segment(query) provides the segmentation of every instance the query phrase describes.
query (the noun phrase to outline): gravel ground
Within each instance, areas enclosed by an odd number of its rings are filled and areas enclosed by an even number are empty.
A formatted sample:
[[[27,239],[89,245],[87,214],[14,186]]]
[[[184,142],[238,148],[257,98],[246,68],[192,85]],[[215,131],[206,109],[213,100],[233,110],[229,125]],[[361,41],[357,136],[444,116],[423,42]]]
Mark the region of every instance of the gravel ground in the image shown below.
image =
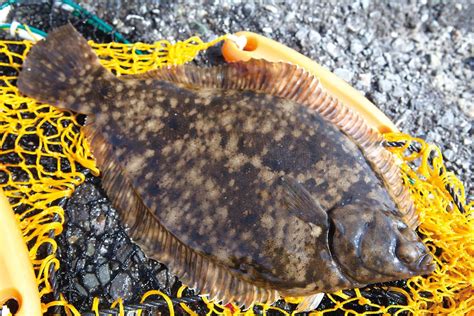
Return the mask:
[[[348,4],[313,4],[301,3],[218,1],[201,4],[165,1],[132,1],[107,0],[103,1],[79,1],[84,7],[111,24],[130,41],[150,42],[161,39],[183,40],[193,35],[209,40],[226,33],[247,30],[263,34],[297,50],[327,67],[361,91],[390,117],[402,131],[441,146],[448,167],[464,182],[470,201],[473,195],[472,180],[473,121],[474,115],[473,98],[474,42],[472,13],[474,6],[469,0],[455,4],[450,1],[400,1],[388,4],[380,1],[361,0]],[[91,295],[102,295],[107,302],[121,295],[133,302],[141,294],[133,291],[138,282],[143,289],[158,288],[169,291],[178,285],[163,266],[146,259],[125,235],[96,178],[88,175],[88,183],[80,187],[67,205],[68,225],[60,240],[61,269],[58,287],[71,300],[82,306],[90,306]],[[57,8],[53,8],[47,1],[34,1],[34,5],[23,5],[12,11],[10,17],[47,31],[65,22],[69,16]],[[112,37],[79,23],[75,23],[84,34],[97,41],[110,41]],[[198,60],[202,64],[219,62],[214,50]]]

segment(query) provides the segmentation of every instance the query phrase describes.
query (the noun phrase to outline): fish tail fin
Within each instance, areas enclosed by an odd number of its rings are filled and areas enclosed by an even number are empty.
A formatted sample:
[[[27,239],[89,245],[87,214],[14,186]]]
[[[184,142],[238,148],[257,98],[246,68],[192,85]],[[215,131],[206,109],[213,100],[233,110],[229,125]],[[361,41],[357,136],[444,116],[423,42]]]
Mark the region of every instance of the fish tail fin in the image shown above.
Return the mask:
[[[108,81],[115,77],[100,64],[97,56],[88,44],[86,40],[72,25],[68,24],[52,31],[46,38],[33,46],[24,63],[17,84],[20,92],[39,101],[65,108],[81,113],[88,114],[95,112],[89,101],[96,97],[103,97]]]

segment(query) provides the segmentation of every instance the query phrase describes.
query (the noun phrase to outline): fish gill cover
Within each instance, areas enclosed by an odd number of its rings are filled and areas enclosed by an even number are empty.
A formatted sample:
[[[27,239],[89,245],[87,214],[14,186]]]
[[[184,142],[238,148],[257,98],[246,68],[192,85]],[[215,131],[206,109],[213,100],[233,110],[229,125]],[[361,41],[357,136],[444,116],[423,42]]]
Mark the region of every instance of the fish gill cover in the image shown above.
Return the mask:
[[[98,172],[80,129],[82,117],[34,101],[19,94],[15,85],[18,72],[32,43],[15,41],[1,41],[0,46],[1,61],[0,114],[0,183],[17,213],[34,266],[45,313],[68,311],[75,314],[104,310],[111,306],[114,314],[123,314],[123,308],[142,302],[154,301],[147,310],[174,313],[228,313],[239,310],[234,306],[221,306],[196,297],[193,292],[184,288],[167,270],[165,266],[148,259],[129,239],[100,187]],[[405,182],[410,187],[421,219],[420,233],[434,254],[439,268],[429,276],[339,292],[327,295],[318,309],[321,313],[349,312],[368,312],[376,314],[401,314],[422,312],[464,314],[474,309],[472,276],[473,266],[473,203],[466,204],[463,186],[452,173],[446,171],[438,148],[404,134],[385,135],[388,148],[402,159]],[[191,60],[197,52],[209,46],[195,38],[173,46],[165,41],[152,44],[92,44],[103,65],[118,74],[134,74],[175,62],[181,63]],[[280,301],[273,306],[256,305],[251,312],[258,314],[270,309],[274,314],[290,314],[294,309],[294,300]],[[184,296],[190,299],[176,299]]]

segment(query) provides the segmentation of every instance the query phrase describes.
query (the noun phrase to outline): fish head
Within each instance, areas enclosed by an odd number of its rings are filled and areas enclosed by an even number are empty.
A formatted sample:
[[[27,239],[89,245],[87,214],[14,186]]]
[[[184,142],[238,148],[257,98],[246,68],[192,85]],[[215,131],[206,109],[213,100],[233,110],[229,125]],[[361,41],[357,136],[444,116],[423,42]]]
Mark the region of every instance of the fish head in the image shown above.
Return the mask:
[[[329,237],[329,241],[334,260],[338,263],[342,273],[346,275],[353,283],[361,285],[405,279],[418,275],[431,273],[435,267],[432,256],[426,246],[414,231],[399,218],[390,212],[378,209],[372,205],[365,205],[353,204],[334,209],[329,213],[333,226],[333,232]]]

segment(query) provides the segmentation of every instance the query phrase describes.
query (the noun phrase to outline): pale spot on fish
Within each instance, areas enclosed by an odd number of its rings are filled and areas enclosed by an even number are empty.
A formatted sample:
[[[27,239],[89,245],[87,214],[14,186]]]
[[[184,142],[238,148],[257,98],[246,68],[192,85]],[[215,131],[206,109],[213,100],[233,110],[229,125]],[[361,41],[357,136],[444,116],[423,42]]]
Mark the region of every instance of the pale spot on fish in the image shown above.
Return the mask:
[[[274,221],[272,217],[266,213],[261,217],[261,222],[263,227],[266,229],[271,229],[274,225]]]
[[[285,134],[284,130],[280,130],[276,131],[276,132],[274,136],[274,139],[277,141],[281,141],[285,135]]]
[[[321,227],[310,222],[309,223],[311,229],[310,233],[313,238],[318,238],[320,235],[322,231]]]
[[[115,120],[119,120],[121,116],[121,113],[119,111],[116,111],[112,112],[112,118]]]
[[[128,164],[126,164],[126,169],[130,174],[131,175],[135,174],[139,172],[143,166],[146,158],[140,155],[134,155],[136,156],[132,156]]]
[[[270,182],[274,177],[274,173],[266,169],[261,169],[259,173],[259,177],[265,182]]]
[[[296,138],[299,138],[302,134],[301,130],[297,129],[296,129],[292,131],[292,136]]]
[[[250,161],[253,166],[258,169],[260,169],[262,166],[261,158],[258,156],[253,156]]]
[[[248,157],[245,155],[241,153],[238,154],[231,158],[225,166],[228,168],[230,172],[235,172],[239,170],[247,161],[248,163]]]
[[[155,154],[155,150],[151,149],[147,149],[144,154],[144,155],[146,158],[150,158],[154,156]]]
[[[170,102],[171,109],[172,107],[173,109],[177,107],[178,103],[178,100],[175,98],[171,98],[169,102]]]
[[[67,103],[72,104],[75,102],[76,98],[76,97],[72,95],[68,95],[66,98]]]

